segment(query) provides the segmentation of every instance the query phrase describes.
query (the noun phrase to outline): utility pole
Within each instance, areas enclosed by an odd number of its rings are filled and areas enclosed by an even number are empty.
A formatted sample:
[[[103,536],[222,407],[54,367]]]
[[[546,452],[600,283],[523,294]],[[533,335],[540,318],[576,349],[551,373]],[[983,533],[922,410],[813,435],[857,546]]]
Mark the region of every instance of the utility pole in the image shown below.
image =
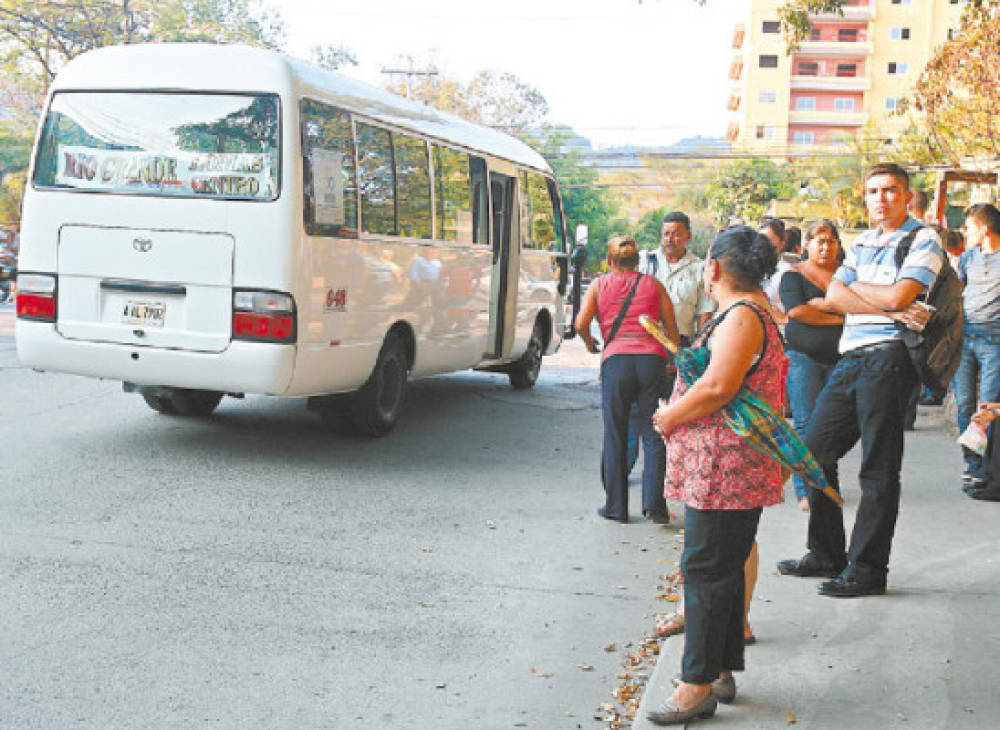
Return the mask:
[[[122,0],[123,20],[123,44],[130,44],[131,25],[130,20],[129,4],[130,0]]]
[[[408,68],[385,68],[381,69],[381,73],[390,76],[390,81],[394,81],[396,75],[402,75],[405,79],[405,96],[410,99],[411,91],[411,82],[414,77],[430,77],[439,75],[439,71],[432,66],[425,69],[416,69],[414,66],[414,60],[411,55],[408,59],[409,63]]]

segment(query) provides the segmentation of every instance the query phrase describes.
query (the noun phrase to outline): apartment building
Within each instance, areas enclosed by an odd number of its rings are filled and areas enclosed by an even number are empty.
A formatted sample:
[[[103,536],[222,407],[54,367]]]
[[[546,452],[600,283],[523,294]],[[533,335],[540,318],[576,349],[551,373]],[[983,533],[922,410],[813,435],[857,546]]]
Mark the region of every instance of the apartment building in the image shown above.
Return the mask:
[[[892,114],[899,100],[909,95],[936,47],[956,32],[965,0],[847,0],[843,14],[812,15],[812,34],[791,56],[787,53],[776,11],[784,0],[748,0],[748,15],[735,29],[733,41],[734,57],[730,70],[731,95],[727,106],[732,116],[726,136],[737,147],[772,156],[808,154],[838,144],[844,133],[856,134],[870,121],[880,137],[891,139],[908,123],[905,117]]]

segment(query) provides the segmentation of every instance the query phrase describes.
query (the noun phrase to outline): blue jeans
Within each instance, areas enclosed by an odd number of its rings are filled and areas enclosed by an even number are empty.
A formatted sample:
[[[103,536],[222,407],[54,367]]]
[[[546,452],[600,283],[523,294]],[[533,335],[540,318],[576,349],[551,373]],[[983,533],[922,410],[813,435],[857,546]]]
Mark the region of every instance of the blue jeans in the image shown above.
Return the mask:
[[[793,419],[794,428],[797,434],[804,439],[810,418],[820,393],[827,382],[835,365],[825,365],[803,353],[789,349],[790,368],[788,374],[787,387]],[[792,478],[797,499],[805,498],[807,489],[803,480],[797,474]]]
[[[604,434],[602,473],[606,494],[606,511],[614,519],[628,519],[627,460],[627,440],[629,413],[632,403],[636,403],[644,454],[642,510],[648,512],[667,513],[664,495],[665,447],[662,437],[653,430],[652,416],[667,388],[666,359],[657,355],[637,355],[624,354],[610,356],[601,366],[601,381]]]
[[[986,401],[995,402],[1000,400],[1000,333],[991,332],[991,328],[973,324],[965,323],[961,361],[953,382],[956,399],[958,428],[962,433],[967,427],[980,402]],[[980,478],[986,478],[984,459],[974,452],[963,447],[963,455],[967,473]]]

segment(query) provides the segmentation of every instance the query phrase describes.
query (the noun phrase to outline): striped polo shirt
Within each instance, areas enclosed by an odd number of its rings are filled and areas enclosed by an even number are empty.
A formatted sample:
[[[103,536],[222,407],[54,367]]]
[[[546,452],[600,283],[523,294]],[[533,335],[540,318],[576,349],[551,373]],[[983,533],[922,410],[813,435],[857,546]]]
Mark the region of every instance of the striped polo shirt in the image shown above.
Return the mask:
[[[926,226],[917,233],[901,268],[897,269],[895,259],[897,245],[915,228],[920,225],[914,218],[908,217],[897,231],[883,233],[878,229],[869,230],[860,235],[847,252],[843,263],[833,276],[847,286],[855,282],[890,285],[901,279],[913,279],[922,284],[925,292],[932,285],[942,265],[944,254],[938,234]],[[841,354],[864,346],[902,339],[902,332],[890,317],[876,315],[847,314],[839,348]]]

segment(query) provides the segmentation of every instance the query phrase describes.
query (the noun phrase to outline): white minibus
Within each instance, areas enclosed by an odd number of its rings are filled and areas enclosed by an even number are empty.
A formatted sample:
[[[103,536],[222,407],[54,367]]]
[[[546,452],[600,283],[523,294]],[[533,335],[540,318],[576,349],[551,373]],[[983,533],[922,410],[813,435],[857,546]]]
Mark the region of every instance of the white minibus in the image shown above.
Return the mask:
[[[250,393],[305,397],[326,422],[346,420],[363,433],[380,436],[393,427],[400,411],[408,378],[473,368],[505,371],[514,388],[530,388],[538,376],[542,355],[554,353],[571,328],[566,311],[569,261],[559,190],[543,157],[518,140],[345,77],[275,53],[250,47],[195,44],[113,46],[84,54],[66,65],[52,85],[37,136],[23,210],[16,334],[18,356],[32,368],[120,380],[161,414],[210,415],[223,396]]]

